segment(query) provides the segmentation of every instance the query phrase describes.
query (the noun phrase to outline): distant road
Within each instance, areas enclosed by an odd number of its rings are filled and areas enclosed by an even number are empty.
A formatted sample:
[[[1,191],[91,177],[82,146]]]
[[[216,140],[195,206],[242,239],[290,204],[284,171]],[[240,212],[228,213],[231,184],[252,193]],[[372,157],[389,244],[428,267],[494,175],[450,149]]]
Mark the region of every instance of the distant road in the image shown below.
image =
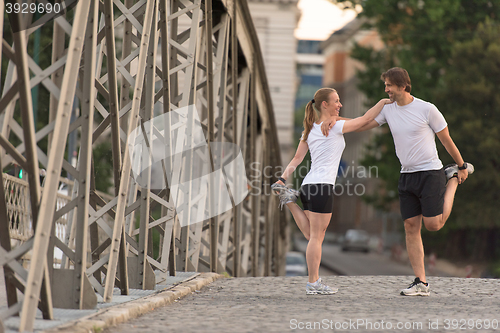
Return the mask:
[[[346,252],[341,251],[340,246],[332,244],[324,243],[322,250],[323,251],[321,265],[341,275],[355,276],[366,275],[413,275],[413,271],[411,267],[393,261],[385,255],[372,252],[368,253],[350,251]],[[305,252],[307,244],[306,240],[295,240],[295,246],[298,251]]]

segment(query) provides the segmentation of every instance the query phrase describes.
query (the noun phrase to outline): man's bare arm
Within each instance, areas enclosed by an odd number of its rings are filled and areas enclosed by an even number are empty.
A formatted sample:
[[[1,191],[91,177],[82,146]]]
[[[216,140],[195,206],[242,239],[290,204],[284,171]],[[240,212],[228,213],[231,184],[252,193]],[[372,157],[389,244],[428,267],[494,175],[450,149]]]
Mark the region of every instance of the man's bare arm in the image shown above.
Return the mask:
[[[446,128],[436,134],[443,145],[447,151],[456,163],[460,166],[464,165],[464,161],[458,149],[450,136],[448,127],[444,127]],[[458,175],[459,184],[463,183],[467,179],[468,175],[468,171],[466,170],[459,170]]]
[[[337,116],[332,116],[332,117],[322,123],[321,128],[322,133],[324,136],[328,136],[329,131],[335,124],[338,120],[350,120],[350,118],[348,118]]]

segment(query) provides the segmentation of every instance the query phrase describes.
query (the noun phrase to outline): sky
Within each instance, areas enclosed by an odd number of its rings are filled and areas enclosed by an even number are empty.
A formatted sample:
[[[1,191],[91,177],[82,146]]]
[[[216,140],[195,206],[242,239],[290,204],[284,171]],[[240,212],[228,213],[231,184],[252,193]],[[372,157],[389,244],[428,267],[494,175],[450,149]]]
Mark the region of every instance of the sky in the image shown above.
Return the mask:
[[[341,28],[350,21],[356,17],[356,12],[353,10],[341,10],[338,6],[327,0],[299,0],[298,7],[301,12],[301,17],[295,32],[295,37],[299,39],[316,40],[326,40],[331,34],[333,32]]]

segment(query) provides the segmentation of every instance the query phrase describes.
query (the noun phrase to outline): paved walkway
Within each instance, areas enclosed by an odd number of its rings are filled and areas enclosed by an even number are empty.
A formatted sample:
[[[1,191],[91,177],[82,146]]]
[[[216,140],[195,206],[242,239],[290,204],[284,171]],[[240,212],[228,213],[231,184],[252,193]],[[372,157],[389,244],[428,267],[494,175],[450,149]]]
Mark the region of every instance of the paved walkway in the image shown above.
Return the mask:
[[[500,279],[470,279],[443,277],[429,277],[431,297],[405,297],[399,295],[399,290],[409,284],[413,276],[324,276],[326,284],[340,288],[338,294],[326,296],[306,296],[304,289],[307,277],[227,278],[205,285],[216,278],[210,275],[194,281],[187,281],[168,291],[142,298],[106,309],[102,309],[99,314],[54,328],[51,332],[89,332],[94,328],[107,327],[102,333],[173,332],[312,332],[335,331],[368,332],[464,332],[500,332]],[[118,326],[108,327],[121,322]],[[141,314],[139,318],[131,319]]]
[[[304,290],[307,277],[280,277],[220,279],[174,303],[113,328],[105,329],[105,333],[170,332],[245,332],[345,331],[394,332],[398,331],[415,332],[450,332],[455,331],[484,332],[500,332],[500,281],[492,279],[473,279],[428,277],[431,288],[431,297],[407,297],[399,295],[399,290],[408,285],[414,277],[406,276],[365,276],[361,277],[331,276],[323,278],[326,283],[339,288],[338,294],[326,296],[307,296]]]
[[[170,276],[163,280],[161,285],[156,285],[154,290],[144,290],[130,289],[129,295],[120,295],[119,289],[115,288],[112,302],[104,302],[101,296],[97,295],[98,304],[95,309],[82,310],[54,308],[54,320],[43,320],[41,313],[38,309],[34,326],[36,332],[43,331],[66,332],[89,332],[88,328],[94,328],[119,323],[147,312],[156,307],[165,305],[177,298],[186,295],[196,288],[208,284],[214,280],[216,274],[201,274],[193,272],[177,272],[177,276]],[[20,325],[20,316],[13,316],[0,323],[0,333],[3,333],[2,329],[7,333],[17,332]],[[7,310],[7,302],[3,270],[0,266],[0,312]],[[178,287],[179,284],[184,284],[184,287]],[[18,298],[23,296],[18,292]]]

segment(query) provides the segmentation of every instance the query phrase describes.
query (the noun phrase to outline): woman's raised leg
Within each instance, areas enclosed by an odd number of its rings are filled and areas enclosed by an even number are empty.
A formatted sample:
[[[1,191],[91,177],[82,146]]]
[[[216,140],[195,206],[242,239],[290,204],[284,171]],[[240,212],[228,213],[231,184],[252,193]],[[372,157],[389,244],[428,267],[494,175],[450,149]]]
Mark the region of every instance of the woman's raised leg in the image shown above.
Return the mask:
[[[310,238],[310,222],[308,217],[307,214],[309,211],[303,211],[296,203],[292,202],[289,203],[285,205],[290,209],[290,210],[292,214],[297,225],[303,234],[306,239],[309,240]]]

